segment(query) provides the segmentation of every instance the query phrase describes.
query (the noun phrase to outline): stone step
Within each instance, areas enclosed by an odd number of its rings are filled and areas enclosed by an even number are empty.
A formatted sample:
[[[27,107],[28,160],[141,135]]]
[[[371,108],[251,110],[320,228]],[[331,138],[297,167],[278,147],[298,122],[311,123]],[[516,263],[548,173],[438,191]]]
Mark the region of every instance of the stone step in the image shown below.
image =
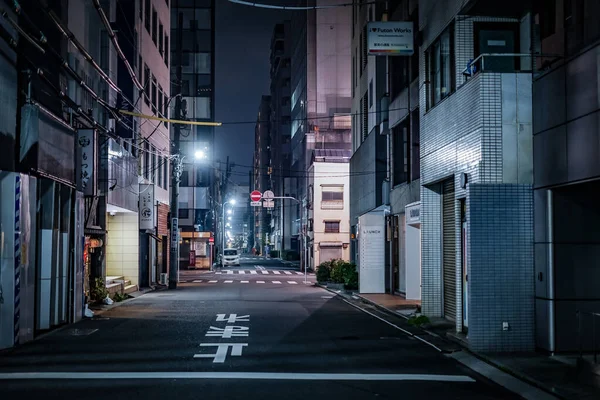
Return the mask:
[[[138,289],[137,285],[134,285],[131,284],[124,286],[124,294],[129,294],[137,291]],[[128,282],[130,282],[129,280]]]

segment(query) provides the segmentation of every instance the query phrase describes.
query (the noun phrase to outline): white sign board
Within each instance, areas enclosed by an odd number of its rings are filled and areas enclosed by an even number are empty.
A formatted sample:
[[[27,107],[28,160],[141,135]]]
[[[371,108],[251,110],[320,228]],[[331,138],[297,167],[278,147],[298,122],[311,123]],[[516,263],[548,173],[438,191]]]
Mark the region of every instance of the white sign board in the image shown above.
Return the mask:
[[[154,184],[139,184],[139,230],[154,230],[155,224],[154,225],[155,203]]]
[[[359,256],[359,287],[360,293],[385,293],[385,231],[386,227],[385,222],[385,217],[383,211],[379,210],[368,213],[359,217],[359,232],[358,236]]]
[[[272,200],[266,200],[264,201],[263,202],[263,207],[266,208],[274,208],[274,201]]]
[[[262,202],[260,201],[251,201],[250,205],[253,207],[260,207],[262,204]]]
[[[413,23],[409,22],[388,21],[386,22],[370,22],[367,27],[368,51],[368,55],[395,56],[411,56],[414,52]]]
[[[171,245],[172,247],[176,247],[178,243],[178,218],[172,218],[171,221]]]

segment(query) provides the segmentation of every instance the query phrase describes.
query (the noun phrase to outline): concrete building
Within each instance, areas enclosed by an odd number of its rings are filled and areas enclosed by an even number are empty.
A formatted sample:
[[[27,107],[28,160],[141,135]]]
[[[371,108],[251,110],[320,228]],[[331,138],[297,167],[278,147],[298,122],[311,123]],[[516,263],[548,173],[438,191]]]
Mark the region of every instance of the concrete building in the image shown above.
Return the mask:
[[[587,352],[593,349],[593,312],[600,313],[600,302],[597,294],[600,289],[600,232],[597,227],[600,220],[598,195],[600,188],[600,128],[600,91],[598,70],[600,45],[600,3],[592,0],[571,1],[537,2],[532,21],[535,34],[535,53],[542,55],[535,58],[533,89],[533,129],[535,236],[535,291],[536,347],[551,352],[574,352],[581,348]],[[578,337],[578,326],[584,336]]]
[[[351,177],[351,198],[350,215],[353,235],[351,258],[359,262],[360,236],[358,231],[359,219],[364,215],[378,215],[391,234],[384,238],[385,257],[369,260],[375,262],[381,282],[377,282],[378,291],[398,294],[415,299],[420,299],[420,238],[418,221],[412,221],[410,227],[406,226],[406,207],[410,205],[413,215],[418,209],[420,186],[418,73],[418,50],[413,55],[371,56],[368,52],[367,27],[369,22],[386,21],[412,21],[414,27],[418,27],[418,2],[413,0],[404,0],[389,3],[389,8],[383,3],[356,5],[352,7],[352,115],[352,137],[353,155],[350,163]],[[407,275],[413,278],[407,286]],[[410,246],[406,245],[407,240],[411,242]]]
[[[422,311],[430,317],[443,317],[453,323],[455,333],[464,339],[470,348],[479,351],[532,351],[535,346],[534,323],[533,206],[532,185],[533,181],[531,39],[531,13],[524,2],[507,2],[502,8],[489,1],[449,1],[423,0],[419,3],[420,66],[419,87],[420,112],[421,208]]]
[[[291,70],[291,150],[292,154],[291,167],[295,180],[290,179],[289,184],[295,183],[296,188],[290,188],[289,193],[295,196],[304,203],[288,220],[292,223],[291,238],[297,241],[301,231],[307,232],[298,225],[300,220],[306,221],[307,183],[307,171],[314,149],[351,149],[350,127],[351,95],[350,64],[351,58],[350,49],[351,11],[349,7],[331,7],[299,12],[295,12],[291,20],[292,43]],[[343,4],[345,0],[316,0],[311,3],[316,6]],[[304,218],[299,218],[301,211]]]
[[[271,190],[272,186],[271,177],[269,173],[269,168],[272,158],[271,143],[272,139],[271,132],[271,97],[263,95],[259,106],[255,131],[255,144],[253,166],[253,183],[252,190],[257,190],[263,193],[267,190]],[[265,245],[270,245],[271,231],[271,214],[273,210],[260,206],[258,207],[253,207],[254,221],[254,247],[262,253]]]
[[[291,155],[291,74],[291,44],[290,21],[286,21],[275,25],[271,41],[270,68],[271,122],[271,144],[274,149],[268,170],[272,184],[272,190],[276,196],[282,196],[286,193],[285,180],[290,177]],[[286,235],[286,208],[296,206],[288,200],[277,200],[272,214],[273,226],[270,241],[274,250],[290,249],[291,243],[289,231]]]
[[[349,248],[350,231],[349,218],[349,199],[350,195],[349,186],[349,162],[351,154],[350,150],[340,150],[314,149],[311,165],[308,170],[308,193],[309,199],[307,231],[307,242],[308,254],[307,265],[314,270],[323,262],[335,259],[349,260],[350,253]]]
[[[214,120],[214,57],[215,47],[214,40],[215,4],[214,0],[189,1],[185,0],[172,0],[171,7],[170,47],[171,66],[170,75],[172,94],[180,88],[182,97],[182,118],[197,121],[209,122]],[[212,171],[215,167],[214,150],[214,128],[206,126],[183,126],[181,133],[181,153],[184,157],[179,196],[179,226],[182,232],[182,240],[180,248],[180,268],[189,268],[190,251],[195,251],[196,258],[194,266],[198,268],[209,268],[212,255],[209,240],[215,235],[217,215],[221,214],[221,205],[214,202],[217,190]],[[179,60],[177,40],[178,18],[181,13],[183,17],[182,36],[182,56]],[[181,87],[177,89],[177,67],[182,65],[182,78]],[[174,115],[175,100],[170,103],[171,115]]]

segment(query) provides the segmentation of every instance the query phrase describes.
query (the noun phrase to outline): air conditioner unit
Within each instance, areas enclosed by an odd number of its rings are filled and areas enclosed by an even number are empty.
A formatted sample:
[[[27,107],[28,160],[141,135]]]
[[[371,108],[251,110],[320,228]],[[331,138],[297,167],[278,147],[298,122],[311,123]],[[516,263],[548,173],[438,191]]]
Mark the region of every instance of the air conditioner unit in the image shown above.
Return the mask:
[[[159,283],[162,285],[167,285],[168,283],[168,274],[166,273],[161,273]]]

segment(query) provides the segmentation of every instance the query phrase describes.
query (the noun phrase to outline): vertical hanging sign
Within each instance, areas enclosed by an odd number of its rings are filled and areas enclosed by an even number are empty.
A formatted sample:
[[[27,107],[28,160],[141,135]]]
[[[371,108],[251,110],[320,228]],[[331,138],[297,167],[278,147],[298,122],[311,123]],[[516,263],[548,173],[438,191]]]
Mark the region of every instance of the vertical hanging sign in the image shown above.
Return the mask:
[[[155,203],[154,184],[139,184],[139,230],[154,230],[155,226],[154,221],[155,207]]]
[[[80,129],[77,133],[78,144],[81,150],[80,161],[80,172],[79,181],[85,195],[95,195],[96,181],[95,167],[96,153],[96,148],[95,131],[92,129]]]

